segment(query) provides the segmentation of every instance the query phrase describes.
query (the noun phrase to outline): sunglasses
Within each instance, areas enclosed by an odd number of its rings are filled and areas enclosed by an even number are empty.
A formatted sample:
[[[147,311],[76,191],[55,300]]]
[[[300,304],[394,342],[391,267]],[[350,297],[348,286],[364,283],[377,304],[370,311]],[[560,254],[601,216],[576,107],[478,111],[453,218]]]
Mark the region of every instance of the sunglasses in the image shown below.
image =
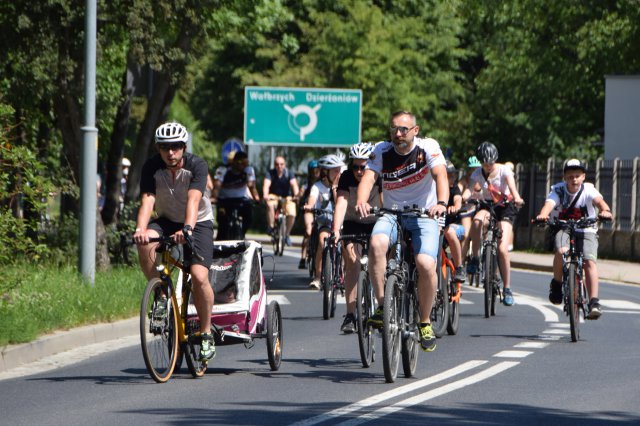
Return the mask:
[[[362,171],[366,170],[366,165],[355,165],[355,164],[351,166],[352,169],[356,171]]]
[[[416,128],[418,126],[414,126],[410,128],[403,126],[398,126],[396,127],[390,127],[390,130],[391,134],[395,134],[399,131],[402,135],[406,135],[408,133],[412,130]]]
[[[184,145],[183,143],[174,143],[170,144],[158,144],[159,149],[165,151],[170,151],[168,150],[177,151],[183,149]]]

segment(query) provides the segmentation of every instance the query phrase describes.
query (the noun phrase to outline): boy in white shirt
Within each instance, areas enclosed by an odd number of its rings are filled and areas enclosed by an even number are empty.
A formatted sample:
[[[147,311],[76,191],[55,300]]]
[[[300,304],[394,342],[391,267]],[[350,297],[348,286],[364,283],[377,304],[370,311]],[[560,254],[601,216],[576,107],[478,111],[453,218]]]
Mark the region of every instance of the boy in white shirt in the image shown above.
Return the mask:
[[[553,185],[544,205],[536,218],[539,222],[548,220],[551,213],[555,211],[560,219],[578,219],[583,217],[596,218],[596,207],[601,218],[610,220],[612,216],[609,206],[604,200],[602,194],[590,183],[585,183],[586,171],[586,165],[577,159],[570,159],[564,165],[564,181]],[[601,316],[602,312],[598,297],[598,272],[596,263],[598,246],[597,227],[576,230],[576,249],[583,251],[585,280],[590,297],[588,319],[597,319]],[[562,256],[568,249],[568,231],[562,230],[555,235],[553,270],[553,278],[550,283],[549,300],[555,304],[561,304],[563,299],[562,288],[563,263]]]

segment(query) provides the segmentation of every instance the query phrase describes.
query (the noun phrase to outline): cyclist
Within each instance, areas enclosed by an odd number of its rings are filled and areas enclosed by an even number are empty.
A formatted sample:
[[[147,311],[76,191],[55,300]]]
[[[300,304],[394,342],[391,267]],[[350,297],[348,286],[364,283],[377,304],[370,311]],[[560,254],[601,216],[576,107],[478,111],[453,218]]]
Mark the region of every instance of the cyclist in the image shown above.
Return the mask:
[[[432,217],[445,214],[449,195],[445,160],[438,142],[429,138],[424,139],[416,137],[420,129],[413,114],[404,110],[392,114],[390,122],[390,140],[379,143],[375,146],[371,159],[358,187],[356,209],[361,217],[366,217],[371,209],[368,200],[377,177],[381,176],[383,183],[384,206],[390,208],[396,204],[399,208],[416,205],[421,208],[427,208]],[[416,264],[418,272],[418,287],[420,315],[420,342],[423,350],[432,351],[436,348],[435,337],[431,326],[430,315],[437,287],[436,262],[439,246],[439,229],[437,221],[433,218],[407,217],[403,222],[404,228],[411,232]],[[396,217],[392,215],[383,215],[375,224],[370,241],[369,270],[378,306],[370,320],[373,326],[381,327],[382,322],[384,291],[384,282],[388,247],[396,241]]]
[[[612,219],[612,214],[608,205],[604,200],[602,194],[590,183],[585,183],[586,171],[586,165],[578,159],[570,159],[565,163],[563,172],[564,181],[553,185],[541,210],[537,216],[538,220],[547,220],[552,212],[561,219],[595,218],[597,208],[600,216],[606,219]],[[598,286],[597,253],[598,249],[597,226],[576,230],[576,251],[582,251],[584,258],[584,264],[585,280],[590,297],[588,319],[597,319],[603,314],[599,301]],[[569,250],[568,231],[563,230],[556,233],[554,248],[553,273],[549,291],[549,300],[554,304],[561,304],[563,300],[562,284],[563,264],[562,254]]]
[[[476,211],[476,205],[471,202],[471,190],[469,187],[469,180],[472,173],[482,166],[475,155],[468,158],[466,172],[459,181],[461,187],[463,204],[460,214],[460,222],[464,228],[464,238],[462,244],[462,253],[463,259],[469,253],[470,241],[469,235],[473,217]],[[468,264],[466,273],[470,273],[469,266]]]
[[[466,280],[466,272],[463,266],[462,257],[461,241],[465,236],[465,231],[463,226],[458,219],[458,214],[462,206],[462,194],[458,183],[457,174],[457,170],[453,164],[449,160],[446,168],[449,186],[449,198],[447,208],[447,216],[444,231],[444,236],[450,248],[452,258],[455,268],[454,280],[463,284]]]
[[[243,219],[242,228],[243,237],[250,226],[252,221],[252,207],[250,201],[254,199],[257,203],[260,199],[255,186],[255,173],[253,167],[248,165],[248,155],[243,151],[237,151],[233,156],[229,156],[230,167],[221,166],[216,171],[214,177],[214,185],[211,194],[211,198],[212,202],[217,204],[218,233],[215,240],[225,240],[230,237],[229,232],[230,228],[229,223],[230,218],[229,213],[231,209],[238,208]]]
[[[289,235],[293,226],[296,215],[296,207],[295,202],[291,196],[295,196],[299,193],[298,183],[295,175],[286,168],[285,158],[281,156],[276,156],[274,163],[274,168],[269,170],[263,181],[263,199],[266,203],[268,231],[270,235],[274,233],[275,215],[275,211],[278,206],[279,200],[279,196],[285,198],[286,226],[286,243],[289,247],[292,244]]]
[[[340,175],[341,169],[345,165],[341,158],[334,154],[322,156],[318,161],[321,171],[320,176],[320,180],[313,185],[310,191],[309,197],[304,207],[305,210],[318,209],[326,210],[326,213],[315,216],[314,224],[318,229],[319,233],[318,244],[316,249],[315,276],[308,287],[316,289],[320,289],[320,282],[322,250],[324,240],[329,237],[333,215],[333,208],[336,197],[336,189]]]
[[[172,235],[175,242],[181,244],[185,242],[185,235],[192,235],[195,250],[204,260],[193,258],[190,249],[185,250],[185,258],[192,262],[190,272],[192,279],[194,301],[200,321],[200,329],[202,333],[201,360],[210,360],[215,354],[215,350],[210,317],[214,299],[213,291],[208,278],[209,267],[211,266],[213,253],[213,213],[209,199],[203,196],[206,190],[208,167],[204,160],[190,153],[185,152],[188,133],[185,127],[176,122],[169,122],[158,127],[155,133],[155,141],[159,154],[147,160],[142,169],[140,186],[141,202],[137,217],[136,228],[133,239],[138,246],[141,268],[147,279],[159,276],[155,266],[156,249],[157,243],[149,244],[149,239],[163,235]],[[150,220],[154,209],[157,214],[157,218]]]
[[[511,306],[515,303],[510,285],[510,263],[508,246],[512,240],[513,224],[517,214],[517,210],[524,202],[516,188],[513,172],[507,167],[496,162],[498,158],[498,148],[490,142],[483,142],[476,148],[476,156],[483,165],[471,175],[470,182],[474,198],[493,202],[508,201],[506,205],[496,206],[495,211],[502,232],[498,248],[498,258],[499,268],[504,287],[504,298],[503,302],[505,306]],[[481,245],[482,230],[489,218],[489,212],[485,209],[479,209],[474,216],[471,233],[473,255],[469,268],[471,273],[475,273],[479,265],[479,252]]]
[[[370,235],[376,220],[375,216],[360,218],[355,209],[358,185],[362,178],[373,147],[371,143],[364,142],[351,146],[350,155],[351,160],[349,169],[343,172],[339,180],[337,188],[337,198],[332,229],[337,240],[341,234],[366,234]],[[356,321],[355,314],[356,306],[356,286],[360,269],[359,262],[361,254],[353,242],[345,242],[343,246],[345,268],[344,279],[346,302],[346,313],[344,321],[340,330],[346,334],[355,333]],[[371,192],[368,202],[372,207],[382,207],[382,182],[379,176]]]
[[[310,160],[307,166],[308,171],[307,176],[307,183],[301,187],[298,196],[301,206],[305,205],[308,199],[311,188],[320,178],[320,169],[317,160]],[[305,227],[301,250],[301,258],[298,267],[300,269],[306,269],[306,259],[309,241],[310,239],[313,227],[314,217],[313,213],[309,212],[304,212],[303,216],[304,222],[304,227]]]

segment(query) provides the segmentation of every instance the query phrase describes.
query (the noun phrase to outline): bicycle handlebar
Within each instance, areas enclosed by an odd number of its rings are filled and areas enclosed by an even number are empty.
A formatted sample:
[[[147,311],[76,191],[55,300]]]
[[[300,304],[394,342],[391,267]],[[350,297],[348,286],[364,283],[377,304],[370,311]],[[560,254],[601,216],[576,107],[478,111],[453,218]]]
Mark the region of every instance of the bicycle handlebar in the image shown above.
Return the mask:
[[[149,243],[157,242],[161,244],[166,244],[168,248],[178,245],[171,236],[166,236],[162,236],[149,238]],[[193,237],[187,232],[183,232],[186,244],[190,248],[193,257],[200,261],[204,261],[204,258],[198,254],[195,248],[193,241]],[[130,244],[136,244],[133,240],[129,240]]]
[[[560,219],[555,217],[544,220],[538,220],[537,218],[533,218],[530,223],[540,226],[546,226],[566,228],[570,227],[579,228],[587,228],[592,226],[600,222],[608,222],[612,220],[609,218],[605,218],[601,216],[597,216],[596,218],[565,219]]]
[[[386,213],[393,214],[397,216],[405,215],[410,216],[433,217],[429,212],[429,209],[425,208],[422,208],[405,206],[403,209],[398,208],[394,208],[374,207],[371,209],[371,213],[377,216],[381,216]]]

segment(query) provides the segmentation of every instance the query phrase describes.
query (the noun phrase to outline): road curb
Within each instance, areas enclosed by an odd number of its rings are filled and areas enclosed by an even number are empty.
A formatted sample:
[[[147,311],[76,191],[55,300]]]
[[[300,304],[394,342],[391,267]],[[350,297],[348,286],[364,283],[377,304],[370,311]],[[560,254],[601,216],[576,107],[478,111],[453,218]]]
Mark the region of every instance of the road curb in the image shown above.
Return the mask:
[[[28,363],[33,362],[48,356],[86,345],[103,342],[132,335],[139,333],[139,318],[136,317],[111,323],[96,324],[84,326],[66,331],[60,331],[42,337],[32,342],[23,344],[4,346],[1,351],[0,368],[1,373]]]

